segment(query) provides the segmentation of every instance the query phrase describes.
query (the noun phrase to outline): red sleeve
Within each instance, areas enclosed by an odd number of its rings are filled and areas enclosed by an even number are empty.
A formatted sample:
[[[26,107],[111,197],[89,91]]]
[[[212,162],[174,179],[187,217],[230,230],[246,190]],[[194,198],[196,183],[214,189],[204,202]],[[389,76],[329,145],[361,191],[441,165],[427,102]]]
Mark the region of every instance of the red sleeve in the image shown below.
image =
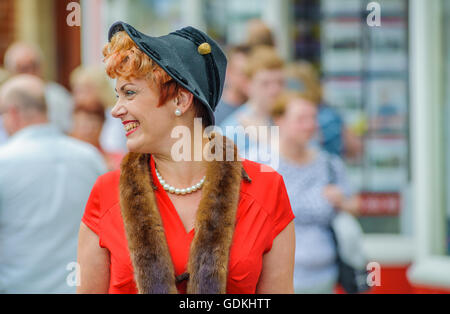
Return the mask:
[[[282,177],[280,174],[278,185],[275,205],[271,213],[272,227],[272,233],[270,237],[270,242],[267,251],[271,249],[273,241],[278,235],[295,217],[291,208],[290,202],[284,182]]]
[[[99,189],[99,180],[98,178],[92,189],[88,200],[86,205],[84,214],[82,218],[82,222],[90,228],[94,232],[99,235],[100,212]]]

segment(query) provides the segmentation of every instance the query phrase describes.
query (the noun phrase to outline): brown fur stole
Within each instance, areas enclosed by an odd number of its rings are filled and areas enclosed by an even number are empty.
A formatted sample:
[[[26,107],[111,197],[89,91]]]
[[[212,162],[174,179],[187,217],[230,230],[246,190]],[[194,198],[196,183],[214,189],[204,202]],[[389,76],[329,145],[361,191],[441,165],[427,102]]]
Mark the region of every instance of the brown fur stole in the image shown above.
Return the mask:
[[[214,160],[208,162],[205,181],[202,192],[202,197],[196,214],[195,229],[195,235],[191,245],[187,270],[188,276],[187,293],[209,294],[226,293],[229,253],[233,236],[241,182],[243,176],[247,181],[251,180],[246,174],[238,157],[236,147],[231,140],[219,135],[213,136],[211,142],[210,157],[219,149],[223,149],[223,161]],[[150,154],[130,153],[124,159],[121,166],[120,189],[120,204],[131,258],[134,269],[137,286],[139,293],[177,293],[176,282],[173,265],[165,236],[161,218],[153,191],[153,184],[149,166]],[[226,161],[226,153],[232,151],[233,161]]]

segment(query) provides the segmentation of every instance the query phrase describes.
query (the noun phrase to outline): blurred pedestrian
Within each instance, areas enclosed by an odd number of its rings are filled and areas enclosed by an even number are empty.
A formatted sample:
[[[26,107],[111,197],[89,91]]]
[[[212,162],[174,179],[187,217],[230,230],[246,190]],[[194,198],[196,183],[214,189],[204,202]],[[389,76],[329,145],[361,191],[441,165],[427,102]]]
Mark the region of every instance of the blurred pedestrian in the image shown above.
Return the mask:
[[[215,113],[216,123],[218,125],[233,112],[248,100],[248,78],[245,72],[246,65],[250,51],[250,47],[246,45],[237,45],[230,49],[227,57],[228,61],[225,84],[223,94]]]
[[[7,81],[10,77],[10,73],[6,70],[0,67],[0,86]]]
[[[116,101],[115,95],[107,77],[103,66],[80,66],[73,71],[70,78],[70,82],[74,100],[75,106],[73,117],[73,125],[70,135],[74,137],[94,145],[104,156],[110,170],[119,168],[120,162],[126,151],[126,139],[123,133],[123,126],[118,119],[113,119],[110,112]]]
[[[284,86],[284,80],[283,69],[284,63],[273,47],[260,46],[253,49],[250,55],[245,69],[249,82],[248,94],[249,98],[247,102],[240,107],[221,123],[220,126],[225,133],[227,125],[235,128],[233,134],[226,133],[227,136],[234,138],[241,155],[245,153],[247,157],[251,157],[251,150],[254,150],[259,140],[267,140],[258,138],[259,134],[253,134],[244,132],[236,127],[242,127],[245,129],[249,127],[268,126],[272,125],[270,114],[275,100],[283,90]],[[241,141],[238,139],[246,139]]]
[[[3,126],[2,118],[0,115],[0,146],[6,143],[8,136]],[[10,75],[9,72],[2,68],[0,68],[0,87],[2,86],[4,82],[8,79]]]
[[[285,69],[286,81],[286,88],[289,90],[308,93],[312,99],[318,106],[317,119],[318,117],[318,138],[314,139],[320,147],[329,153],[334,154],[342,158],[345,156],[353,157],[362,155],[362,139],[352,132],[346,125],[337,109],[332,107],[324,102],[323,97],[323,91],[318,71],[315,68],[311,63],[302,60],[287,65]]]
[[[5,129],[10,136],[8,143],[0,148],[0,293],[75,293],[75,286],[70,286],[66,280],[70,272],[66,268],[71,263],[76,261],[77,239],[79,223],[90,191],[97,177],[107,170],[100,155],[92,146],[66,136],[55,126],[48,123],[47,110],[45,99],[45,84],[36,76],[22,74],[12,78],[0,88],[0,109]]]
[[[337,280],[338,272],[336,261],[336,249],[329,226],[335,210],[344,210],[356,215],[358,207],[358,200],[352,196],[346,177],[344,164],[338,156],[326,152],[317,147],[311,147],[309,144],[316,131],[317,125],[317,108],[314,97],[306,94],[289,93],[283,95],[276,101],[272,114],[273,120],[280,128],[280,156],[278,172],[283,176],[294,213],[296,229],[296,251],[294,281],[296,293],[332,293]],[[337,184],[330,185],[330,171],[336,178]]]
[[[43,59],[42,51],[36,46],[23,42],[18,42],[11,45],[5,53],[4,62],[4,66],[12,75],[23,74],[35,75],[43,80]],[[46,84],[45,95],[48,108],[48,116],[51,123],[56,125],[59,129],[65,133],[69,132],[71,128],[72,122],[73,100],[69,92],[61,85],[55,82],[49,81]]]
[[[98,104],[94,107],[85,107],[81,105],[76,105],[73,115],[73,126],[72,130],[69,135],[79,140],[83,141],[92,145],[97,148],[102,155],[106,158],[105,154],[100,145],[100,137],[103,126],[105,119],[105,113],[101,104]]]
[[[251,47],[264,46],[275,47],[276,43],[275,44],[275,39],[272,31],[268,25],[263,21],[259,19],[253,19],[248,22],[247,27],[247,38],[246,43]]]

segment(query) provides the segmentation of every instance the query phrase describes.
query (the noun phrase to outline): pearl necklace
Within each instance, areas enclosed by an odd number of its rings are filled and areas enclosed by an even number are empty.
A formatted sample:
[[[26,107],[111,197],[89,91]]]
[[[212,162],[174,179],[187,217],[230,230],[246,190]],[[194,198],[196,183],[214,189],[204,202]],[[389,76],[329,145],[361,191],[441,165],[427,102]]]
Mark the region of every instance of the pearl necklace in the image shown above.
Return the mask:
[[[205,177],[204,177],[196,184],[184,189],[179,189],[172,186],[166,183],[156,168],[155,167],[155,171],[158,179],[160,183],[163,187],[165,191],[167,191],[172,194],[183,195],[189,194],[196,191],[201,189],[204,183]]]

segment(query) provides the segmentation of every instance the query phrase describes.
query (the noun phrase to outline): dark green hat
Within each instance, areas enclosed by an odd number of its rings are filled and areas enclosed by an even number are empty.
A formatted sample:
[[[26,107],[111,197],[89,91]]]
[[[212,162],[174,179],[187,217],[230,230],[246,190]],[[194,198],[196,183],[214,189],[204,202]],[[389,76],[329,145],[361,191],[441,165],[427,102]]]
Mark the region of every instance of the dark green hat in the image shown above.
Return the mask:
[[[208,110],[210,119],[209,125],[215,125],[214,111],[222,94],[225,78],[227,61],[224,53],[215,41],[201,31],[193,27],[186,27],[161,37],[153,37],[143,34],[127,23],[121,22],[116,22],[110,27],[108,38],[110,41],[114,34],[120,31],[125,31],[141,50],[145,53],[182,86],[192,93],[193,95],[203,103]]]

